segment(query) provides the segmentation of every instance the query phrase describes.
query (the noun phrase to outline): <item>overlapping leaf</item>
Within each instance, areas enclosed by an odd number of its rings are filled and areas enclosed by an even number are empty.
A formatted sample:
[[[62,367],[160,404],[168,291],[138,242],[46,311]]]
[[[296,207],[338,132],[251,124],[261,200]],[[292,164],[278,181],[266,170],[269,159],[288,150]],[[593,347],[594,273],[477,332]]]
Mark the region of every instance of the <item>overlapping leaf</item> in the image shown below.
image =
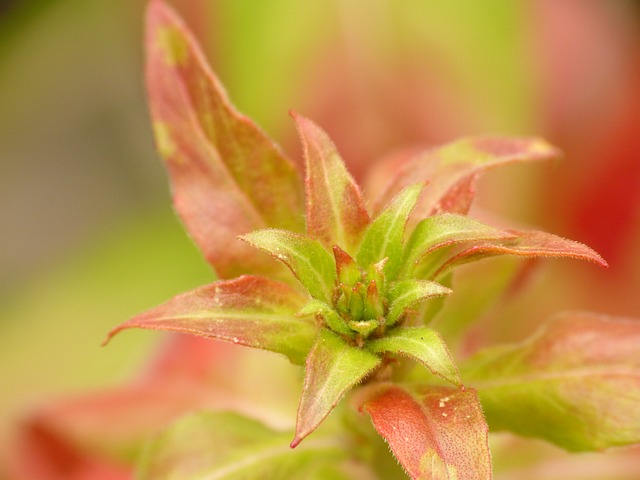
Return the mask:
[[[371,417],[374,427],[387,442],[396,457],[410,477],[415,480],[488,480],[492,478],[491,458],[488,446],[488,429],[475,391],[441,387],[426,387],[422,390],[412,392],[398,385],[387,385],[364,403],[363,408]]]
[[[543,438],[570,450],[599,450],[609,447],[640,442],[640,350],[640,322],[582,313],[560,315],[530,339],[520,344],[492,348],[480,353],[468,360],[463,370],[464,379],[477,388],[491,427],[498,430],[507,429],[523,435]]]
[[[150,480],[177,479],[186,480],[225,479],[259,480],[269,478],[306,479],[308,474],[318,472],[318,465],[335,465],[345,457],[343,445],[332,438],[312,439],[299,448],[292,451],[287,444],[288,433],[277,432],[256,421],[236,414],[205,412],[185,417],[165,431],[152,441],[138,472],[137,478]]]
[[[387,316],[387,322],[391,324],[395,323],[409,308],[425,300],[435,297],[447,295],[451,293],[450,289],[436,282],[424,280],[411,279],[395,282],[389,286],[391,304]]]
[[[306,169],[306,211],[307,231],[309,235],[320,240],[328,249],[337,244],[351,254],[360,241],[363,232],[369,222],[369,216],[359,187],[346,168],[333,143],[322,129],[306,118],[293,114],[303,145]]]
[[[172,183],[175,206],[192,236],[207,258],[222,277],[269,270],[267,259],[235,239],[237,235],[265,227],[284,228],[295,231],[303,231],[303,200],[301,184],[297,170],[276,145],[249,119],[236,111],[229,101],[222,87],[209,68],[197,44],[183,23],[164,2],[151,1],[147,16],[147,85],[157,147],[166,161]]]
[[[295,447],[318,426],[337,404],[347,391],[360,382],[378,366],[381,362],[380,358],[372,353],[346,344],[341,338],[327,330],[322,330],[306,361],[306,374],[297,417],[296,435],[290,446]]]
[[[222,340],[284,354],[294,363],[302,363],[312,344],[315,334],[315,325],[294,315],[302,307],[304,300],[298,293],[286,284],[255,276],[243,276],[233,280],[220,281],[177,296],[164,304],[139,315],[120,325],[110,332],[109,339],[122,330],[129,328],[138,328],[174,331]]]
[[[539,138],[475,137],[459,140],[427,152],[406,163],[374,206],[379,209],[393,198],[403,188],[418,181],[429,181],[415,212],[417,218],[423,218],[441,212],[448,212],[466,214],[474,197],[475,182],[479,175],[488,169],[507,164],[521,161],[553,159],[559,156],[559,151]]]

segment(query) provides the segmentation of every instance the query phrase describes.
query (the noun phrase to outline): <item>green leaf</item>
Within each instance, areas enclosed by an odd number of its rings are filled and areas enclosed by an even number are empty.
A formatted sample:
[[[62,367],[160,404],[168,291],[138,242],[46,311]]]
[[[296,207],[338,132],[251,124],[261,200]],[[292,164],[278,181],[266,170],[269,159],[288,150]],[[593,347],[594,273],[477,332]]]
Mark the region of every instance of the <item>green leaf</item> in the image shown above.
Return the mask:
[[[433,276],[435,278],[460,265],[485,258],[498,255],[514,255],[527,258],[542,257],[560,257],[571,258],[588,261],[602,267],[608,267],[607,262],[595,251],[581,243],[563,238],[549,233],[537,231],[521,231],[509,230],[513,237],[500,241],[490,243],[486,242],[472,247],[465,250],[446,261]]]
[[[396,385],[386,385],[364,403],[363,408],[370,416],[376,430],[387,442],[392,451],[409,476],[415,480],[447,479],[454,480],[488,480],[492,479],[491,459],[488,444],[488,430],[476,392],[472,389],[463,390],[444,387],[425,387],[417,391],[410,391]]]
[[[470,137],[430,150],[408,162],[397,174],[379,200],[373,211],[378,209],[405,187],[418,181],[428,181],[415,212],[417,217],[426,217],[442,212],[466,214],[474,198],[476,181],[480,174],[491,168],[517,162],[536,160],[547,160],[559,157],[559,151],[542,140],[535,138],[479,137]]]
[[[288,266],[296,277],[314,298],[331,303],[336,282],[336,269],[333,256],[327,252],[320,242],[306,236],[292,233],[284,230],[267,229],[255,231],[240,237],[244,241],[267,252]]]
[[[318,471],[319,465],[325,464],[330,466],[338,463],[345,457],[344,446],[335,439],[327,438],[312,439],[296,450],[291,450],[288,445],[289,432],[283,433],[275,431],[254,420],[233,413],[201,412],[184,417],[152,440],[145,453],[136,477],[145,480],[179,479],[184,480],[259,480],[270,478],[307,479],[307,473]]]
[[[209,261],[223,277],[272,269],[265,260],[236,239],[237,235],[261,228],[276,227],[302,232],[304,228],[302,184],[295,166],[272,140],[249,119],[235,110],[219,82],[206,63],[205,58],[193,37],[181,20],[163,1],[152,1],[149,6],[147,17],[147,86],[156,142],[159,152],[166,162],[172,184],[175,206],[190,233]]]
[[[515,236],[506,231],[489,226],[463,215],[445,213],[423,219],[415,228],[406,246],[404,264],[407,274],[410,275],[415,265],[422,261],[426,256],[439,248],[465,242],[507,239]]]
[[[640,322],[633,320],[620,319],[587,313],[566,313],[555,318],[528,340],[521,343],[487,349],[470,358],[462,368],[463,378],[477,388],[492,429],[507,430],[526,436],[540,437],[572,451],[597,450],[640,442],[640,333]]]
[[[216,282],[179,295],[159,306],[137,316],[118,326],[110,332],[105,343],[122,330],[132,328],[163,330],[185,333],[232,342],[238,344],[285,354],[294,363],[302,363],[310,349],[316,333],[316,325],[296,317],[295,313],[302,307],[304,300],[295,290],[285,284],[257,276],[243,276],[233,280]]]
[[[308,435],[315,430],[318,426],[329,414],[348,390],[360,382],[376,368],[382,362],[379,357],[365,350],[350,346],[338,336],[323,328],[307,359],[305,379],[297,416],[296,435],[290,446],[295,447]]]
[[[421,363],[434,374],[458,386],[462,385],[458,370],[444,341],[436,331],[427,327],[414,327],[410,328],[397,328],[388,333],[384,337],[370,341],[366,345],[369,350],[375,353],[388,352],[407,356]]]
[[[358,263],[365,267],[382,260],[388,258],[384,271],[387,279],[394,280],[402,264],[403,237],[406,223],[411,212],[414,207],[423,188],[424,184],[416,184],[406,188],[396,196],[393,200],[375,219],[367,228],[357,254]]]
[[[297,314],[299,316],[307,316],[312,315],[316,317],[320,317],[326,324],[331,329],[336,332],[344,335],[353,336],[354,333],[342,318],[331,306],[324,302],[312,298]]]
[[[293,114],[303,146],[306,169],[306,209],[307,233],[322,242],[328,249],[337,244],[351,254],[359,243],[365,228],[369,223],[369,216],[359,187],[348,171],[331,140],[323,130],[311,121],[297,114]]]
[[[403,280],[392,283],[389,288],[390,307],[387,316],[387,324],[391,325],[397,322],[407,310],[416,304],[421,302],[430,298],[442,296],[450,294],[452,291],[448,288],[436,282],[425,280],[411,279],[409,280]]]

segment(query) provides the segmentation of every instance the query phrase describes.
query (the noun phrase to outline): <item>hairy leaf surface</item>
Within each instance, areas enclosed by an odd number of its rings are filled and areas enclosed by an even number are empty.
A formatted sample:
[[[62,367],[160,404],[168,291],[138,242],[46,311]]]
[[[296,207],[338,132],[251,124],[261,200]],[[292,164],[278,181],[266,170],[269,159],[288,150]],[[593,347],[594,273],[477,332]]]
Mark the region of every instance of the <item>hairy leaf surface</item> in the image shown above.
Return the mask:
[[[360,241],[365,228],[369,222],[369,216],[359,187],[346,168],[333,143],[325,132],[313,122],[294,113],[294,117],[302,141],[306,167],[306,208],[307,230],[309,235],[320,240],[328,249],[337,244],[351,254]]]
[[[384,387],[363,404],[363,408],[370,416],[377,431],[387,442],[396,457],[410,477],[415,480],[488,480],[492,478],[491,459],[488,444],[488,430],[476,392],[472,389],[465,390],[430,386],[417,391],[410,391],[402,387],[395,385]]]
[[[235,110],[219,82],[210,69],[196,42],[184,24],[164,2],[152,1],[147,16],[147,86],[156,142],[159,152],[166,162],[171,180],[176,208],[192,236],[207,258],[222,277],[270,270],[266,259],[235,239],[237,235],[260,228],[277,227],[301,232],[304,228],[302,184],[296,169],[275,144],[249,119]]]
[[[252,232],[241,237],[246,242],[267,252],[288,266],[293,273],[314,298],[331,303],[333,290],[336,282],[336,269],[333,256],[327,252],[320,242],[307,236],[292,233],[284,230],[267,229]]]
[[[109,333],[108,340],[120,331],[129,328],[138,328],[174,331],[222,340],[284,354],[294,363],[302,363],[312,345],[316,329],[314,324],[294,316],[304,303],[304,299],[288,285],[261,277],[253,276],[243,276],[233,280],[220,281],[182,294],[157,307],[135,317],[117,327]]]
[[[337,335],[323,328],[306,361],[306,374],[297,417],[296,435],[290,446],[295,447],[318,426],[337,404],[347,391],[360,382],[382,362],[379,357],[365,350],[348,345]]]
[[[367,343],[367,348],[374,353],[390,352],[407,356],[423,364],[434,374],[456,385],[461,387],[461,379],[457,368],[445,343],[437,331],[427,327],[413,327],[409,328],[396,328],[381,338],[373,340]]]
[[[463,368],[463,378],[478,389],[491,427],[500,430],[507,429],[522,435],[540,437],[567,449],[576,451],[595,450],[640,442],[640,348],[640,322],[585,313],[569,313],[558,316],[530,339],[522,343],[487,349],[468,360]]]
[[[397,322],[406,311],[413,306],[421,302],[430,298],[442,296],[450,294],[452,291],[448,288],[436,282],[426,280],[411,279],[394,282],[389,288],[390,307],[387,316],[387,323],[390,324]]]

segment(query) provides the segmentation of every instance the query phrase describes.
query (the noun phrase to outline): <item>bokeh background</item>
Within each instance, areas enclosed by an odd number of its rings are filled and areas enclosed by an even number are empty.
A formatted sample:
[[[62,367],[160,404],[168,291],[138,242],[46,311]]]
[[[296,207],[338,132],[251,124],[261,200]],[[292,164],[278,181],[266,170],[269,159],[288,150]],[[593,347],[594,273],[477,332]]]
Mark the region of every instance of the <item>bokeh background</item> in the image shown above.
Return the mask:
[[[542,136],[563,149],[566,157],[555,166],[521,165],[490,173],[481,185],[477,214],[545,230],[590,244],[611,263],[607,272],[568,261],[544,262],[514,299],[500,300],[500,310],[469,282],[462,284],[468,318],[482,314],[492,339],[519,339],[553,312],[562,309],[586,309],[623,316],[640,317],[640,7],[640,2],[629,0],[527,0],[446,1],[334,0],[330,1],[178,0],[171,1],[193,28],[237,107],[253,118],[298,161],[301,155],[287,110],[293,109],[315,120],[330,133],[355,175],[372,191],[384,175],[384,160],[412,149],[442,143],[464,135],[486,133]],[[139,367],[160,337],[146,332],[128,332],[107,348],[98,346],[110,327],[174,294],[211,280],[213,275],[173,215],[164,169],[154,151],[144,93],[142,36],[144,0],[19,0],[0,2],[0,346],[0,452],[6,452],[12,427],[31,409],[54,398],[119,383]],[[485,270],[469,270],[469,279],[484,278]]]

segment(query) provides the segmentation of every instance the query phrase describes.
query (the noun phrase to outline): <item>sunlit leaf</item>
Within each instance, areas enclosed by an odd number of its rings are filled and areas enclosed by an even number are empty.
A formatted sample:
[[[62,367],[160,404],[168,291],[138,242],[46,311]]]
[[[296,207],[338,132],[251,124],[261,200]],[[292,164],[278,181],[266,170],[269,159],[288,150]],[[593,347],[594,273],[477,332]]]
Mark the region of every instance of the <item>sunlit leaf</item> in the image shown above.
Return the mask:
[[[157,148],[166,162],[172,183],[175,206],[192,236],[207,258],[223,277],[249,272],[254,273],[271,268],[264,257],[235,239],[237,235],[261,228],[275,227],[298,231],[304,229],[302,187],[297,170],[276,145],[248,118],[237,112],[207,64],[203,54],[185,25],[164,2],[152,1],[147,16],[147,85]]]
[[[548,233],[537,231],[519,231],[509,230],[513,237],[500,241],[490,243],[488,242],[468,248],[445,262],[435,274],[434,278],[460,265],[485,258],[498,255],[514,255],[527,258],[542,257],[560,257],[571,258],[588,261],[602,267],[607,267],[606,261],[595,251],[583,244]]]
[[[450,382],[460,386],[461,382],[458,370],[444,341],[436,331],[427,327],[413,327],[409,328],[397,328],[388,333],[383,337],[367,342],[367,348],[374,353],[388,352],[407,356],[423,364],[434,374]]]
[[[304,303],[304,299],[288,285],[257,276],[243,276],[233,280],[220,281],[177,296],[162,305],[143,313],[120,325],[110,332],[108,339],[124,329],[137,328],[173,331],[218,339],[284,354],[294,363],[302,363],[312,344],[315,334],[315,325],[294,316]]]
[[[320,424],[333,409],[348,390],[360,382],[378,366],[381,362],[380,358],[372,353],[349,345],[336,335],[326,330],[322,330],[306,361],[306,374],[297,417],[296,435],[290,446],[295,447]]]
[[[303,235],[293,233],[283,230],[268,229],[252,232],[241,237],[245,241],[253,246],[264,250],[288,266],[293,273],[314,298],[327,302],[331,302],[334,288],[336,283],[336,269],[333,257],[325,249],[319,241]]]
[[[293,114],[303,145],[306,169],[306,217],[308,234],[316,238],[330,249],[335,243],[351,254],[360,240],[363,232],[370,220],[359,187],[347,170],[332,141],[322,129],[306,118]]]
[[[411,279],[398,281],[390,285],[389,292],[390,304],[389,311],[387,315],[387,323],[390,324],[397,322],[406,311],[413,306],[421,302],[430,298],[447,295],[451,293],[450,289],[436,282],[424,280]]]
[[[423,188],[423,184],[417,184],[406,188],[396,196],[392,202],[377,216],[367,228],[357,254],[358,263],[365,267],[382,260],[388,258],[384,268],[385,275],[390,281],[395,278],[401,266],[404,231],[409,215],[414,207]]]
[[[463,368],[463,377],[478,390],[491,427],[497,430],[507,429],[522,435],[540,437],[567,449],[576,451],[595,450],[640,442],[640,348],[640,322],[585,313],[567,313],[557,317],[530,339],[521,343],[487,349],[468,360]]]
[[[288,444],[289,432],[277,432],[252,419],[231,413],[203,412],[185,417],[159,435],[151,442],[138,472],[138,478],[152,480],[172,479],[197,480],[213,479],[226,480],[260,480],[268,478],[306,479],[310,471],[317,472],[317,465],[337,463],[344,457],[344,446],[335,439],[321,437],[310,440],[295,450],[291,450]]]
[[[406,246],[404,264],[409,274],[412,268],[428,254],[439,248],[465,242],[480,241],[502,239],[513,237],[509,232],[492,227],[466,216],[446,213],[426,218],[417,224]]]
[[[475,391],[431,386],[412,392],[399,386],[383,386],[362,407],[370,416],[377,431],[387,442],[392,451],[410,477],[415,480],[488,480],[492,478],[491,460],[488,444],[488,429]]]
[[[479,137],[472,137],[459,140],[427,152],[406,163],[391,181],[389,186],[376,204],[376,210],[389,201],[394,195],[405,187],[418,181],[428,181],[415,212],[417,217],[425,217],[442,212],[448,212],[466,214],[474,197],[476,180],[480,174],[489,169],[506,164],[524,161],[554,159],[560,155],[559,151],[542,140],[535,138]]]

